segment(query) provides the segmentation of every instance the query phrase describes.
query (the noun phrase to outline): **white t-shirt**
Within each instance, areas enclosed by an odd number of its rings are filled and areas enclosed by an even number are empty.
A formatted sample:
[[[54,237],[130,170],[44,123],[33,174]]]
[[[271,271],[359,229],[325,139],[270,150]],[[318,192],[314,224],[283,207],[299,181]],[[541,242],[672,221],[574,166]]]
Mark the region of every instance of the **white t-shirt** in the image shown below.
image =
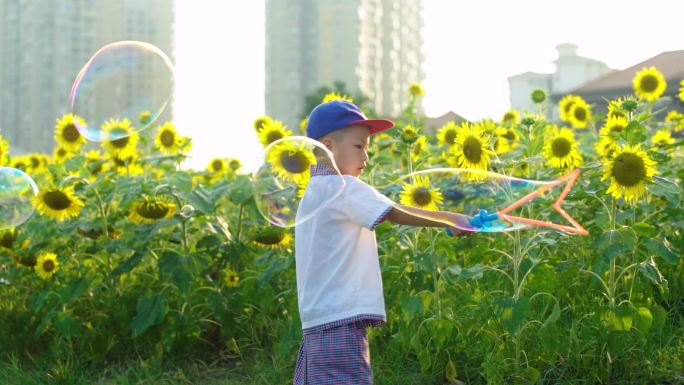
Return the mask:
[[[298,303],[303,329],[361,314],[375,314],[386,317],[382,282],[374,228],[376,220],[394,206],[394,202],[367,184],[355,177],[347,175],[317,175],[311,177],[297,212],[298,217],[306,215],[326,201],[327,205],[303,222],[295,225],[295,248]],[[341,184],[342,177],[345,183],[338,197],[330,201],[330,191]]]

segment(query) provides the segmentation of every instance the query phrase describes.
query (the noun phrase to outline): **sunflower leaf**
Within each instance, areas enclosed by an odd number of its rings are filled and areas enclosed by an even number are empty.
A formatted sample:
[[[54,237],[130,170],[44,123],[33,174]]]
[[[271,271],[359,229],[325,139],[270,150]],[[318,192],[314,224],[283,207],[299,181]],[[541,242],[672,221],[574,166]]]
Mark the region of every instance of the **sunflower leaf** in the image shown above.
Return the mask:
[[[627,125],[620,133],[620,137],[627,141],[630,145],[635,145],[644,141],[645,141],[647,132],[646,127],[639,122],[635,120]]]
[[[150,327],[162,322],[169,309],[165,293],[161,292],[151,297],[147,296],[140,298],[137,303],[136,314],[130,325],[133,333],[133,337],[137,337]]]

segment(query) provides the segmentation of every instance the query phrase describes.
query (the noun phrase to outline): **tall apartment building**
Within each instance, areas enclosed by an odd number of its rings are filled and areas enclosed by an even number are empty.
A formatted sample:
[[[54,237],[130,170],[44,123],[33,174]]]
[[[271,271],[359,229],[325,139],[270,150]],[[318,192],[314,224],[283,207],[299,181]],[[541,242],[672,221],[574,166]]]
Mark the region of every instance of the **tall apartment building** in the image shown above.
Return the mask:
[[[387,116],[398,116],[409,101],[407,90],[409,83],[422,81],[424,77],[422,46],[422,5],[420,0],[287,0],[266,0],[266,69],[265,102],[267,114],[286,123],[289,127],[296,127],[303,114],[305,96],[315,91],[322,86],[331,86],[336,81],[343,81],[351,93],[362,93],[370,98],[373,108],[377,113]]]
[[[56,118],[69,111],[68,97],[72,82],[83,65],[100,47],[113,42],[124,40],[138,40],[148,42],[160,48],[173,60],[174,17],[172,0],[128,0],[106,1],[80,0],[1,0],[0,5],[0,92],[0,128],[3,136],[10,141],[12,155],[28,151],[50,152],[54,146],[53,131]],[[168,105],[164,118],[171,118],[171,105]]]

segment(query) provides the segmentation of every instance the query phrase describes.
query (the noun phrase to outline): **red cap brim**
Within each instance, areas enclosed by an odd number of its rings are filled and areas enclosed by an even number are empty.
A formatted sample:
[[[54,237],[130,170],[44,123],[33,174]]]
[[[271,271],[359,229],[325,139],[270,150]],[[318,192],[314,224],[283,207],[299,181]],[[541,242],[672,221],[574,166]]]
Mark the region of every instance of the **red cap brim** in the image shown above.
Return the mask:
[[[370,134],[374,134],[388,129],[394,127],[394,122],[384,119],[368,119],[366,120],[360,120],[351,122],[350,125],[364,125],[369,126],[370,130]]]

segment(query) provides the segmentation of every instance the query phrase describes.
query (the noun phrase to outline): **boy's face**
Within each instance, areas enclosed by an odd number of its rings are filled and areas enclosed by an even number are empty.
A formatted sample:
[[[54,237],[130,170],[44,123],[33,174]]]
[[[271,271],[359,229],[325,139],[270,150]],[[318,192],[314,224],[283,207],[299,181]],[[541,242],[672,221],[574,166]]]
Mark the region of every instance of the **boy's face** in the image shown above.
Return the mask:
[[[367,149],[369,144],[370,132],[368,126],[356,125],[348,128],[341,136],[324,138],[322,141],[333,154],[335,162],[341,174],[358,177],[365,166],[368,159]]]

